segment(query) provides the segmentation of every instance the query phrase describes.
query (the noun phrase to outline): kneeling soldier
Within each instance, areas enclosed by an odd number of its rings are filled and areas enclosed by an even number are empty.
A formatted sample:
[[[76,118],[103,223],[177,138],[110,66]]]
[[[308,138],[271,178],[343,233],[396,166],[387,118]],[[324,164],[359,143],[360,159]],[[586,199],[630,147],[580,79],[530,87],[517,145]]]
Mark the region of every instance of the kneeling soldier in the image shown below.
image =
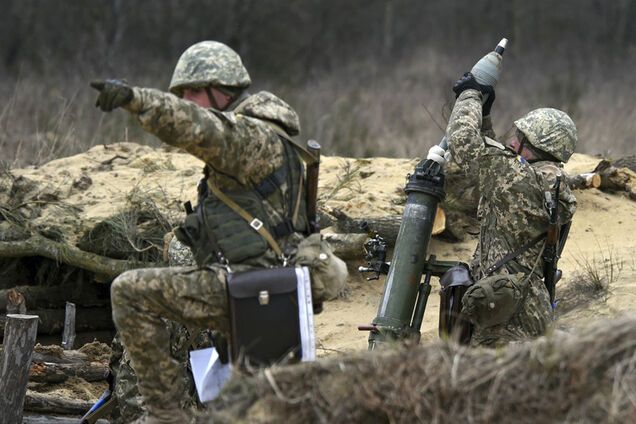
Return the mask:
[[[205,40],[188,48],[178,61],[170,86],[171,94],[152,89],[131,87],[119,80],[96,81],[91,85],[100,92],[96,105],[106,112],[121,106],[136,117],[144,129],[168,144],[184,149],[205,162],[204,178],[199,185],[199,203],[176,232],[177,237],[192,249],[198,266],[131,270],[121,275],[112,284],[111,293],[114,321],[139,379],[139,389],[145,400],[146,414],[139,422],[177,423],[186,422],[185,413],[180,411],[176,400],[182,390],[182,369],[170,355],[170,337],[162,318],[199,328],[210,328],[228,336],[230,328],[226,287],[228,269],[235,272],[280,266],[284,262],[310,266],[314,303],[333,296],[342,288],[347,276],[346,266],[310,228],[305,199],[307,181],[299,149],[291,138],[299,133],[299,118],[290,106],[268,91],[250,95],[245,91],[251,82],[238,54],[224,44]]]

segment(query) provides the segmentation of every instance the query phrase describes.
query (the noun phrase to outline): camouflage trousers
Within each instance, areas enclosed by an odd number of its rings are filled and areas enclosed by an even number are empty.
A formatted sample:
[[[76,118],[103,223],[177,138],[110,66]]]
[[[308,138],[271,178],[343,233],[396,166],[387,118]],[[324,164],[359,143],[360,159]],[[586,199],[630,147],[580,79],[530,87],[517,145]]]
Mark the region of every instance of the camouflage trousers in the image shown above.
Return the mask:
[[[116,406],[111,415],[110,420],[111,424],[120,424],[129,423],[140,417],[143,413],[143,399],[137,387],[138,381],[137,376],[130,363],[130,356],[121,343],[118,333],[111,344],[112,352],[109,363],[109,367],[114,379],[113,396],[116,402]],[[184,326],[172,321],[165,320],[165,324],[170,332],[170,345],[172,357],[179,363],[183,370],[183,377],[185,390],[178,399],[181,409],[195,410],[200,408],[197,398],[193,378],[189,369],[188,352],[190,348],[197,349],[211,346],[210,332],[205,331],[189,330]]]
[[[220,267],[212,267],[208,269],[199,269],[195,267],[173,267],[141,269],[128,271],[120,275],[112,284],[111,295],[113,318],[122,342],[128,353],[132,367],[137,375],[139,392],[143,397],[146,410],[163,410],[180,409],[179,401],[187,390],[183,359],[175,359],[171,351],[171,332],[164,319],[171,320],[191,328],[212,328],[227,336],[229,332],[229,322],[225,283],[226,270]]]
[[[542,279],[535,277],[530,277],[528,284],[528,289],[522,304],[516,314],[509,320],[502,324],[484,328],[475,325],[470,344],[473,346],[498,347],[516,341],[522,341],[538,337],[544,334],[552,321],[553,315],[548,293]]]

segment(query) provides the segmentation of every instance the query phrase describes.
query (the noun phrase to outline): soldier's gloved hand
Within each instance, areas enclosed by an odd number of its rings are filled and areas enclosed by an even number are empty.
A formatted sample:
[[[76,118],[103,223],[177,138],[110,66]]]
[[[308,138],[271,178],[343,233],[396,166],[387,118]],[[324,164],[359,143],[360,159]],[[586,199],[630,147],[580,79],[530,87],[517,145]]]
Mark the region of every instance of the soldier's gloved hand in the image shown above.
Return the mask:
[[[437,145],[433,145],[429,150],[427,157],[427,159],[432,160],[438,163],[443,166],[444,165],[451,160],[451,153],[445,150]]]
[[[453,86],[453,90],[457,98],[464,91],[468,89],[473,89],[481,92],[486,100],[483,105],[483,116],[487,116],[490,115],[491,108],[495,98],[495,92],[493,86],[479,84],[471,72],[467,72],[458,80],[457,80]]]
[[[124,81],[116,79],[109,79],[107,80],[97,80],[90,83],[91,87],[99,91],[95,106],[99,108],[103,111],[108,112],[127,104],[133,99],[133,92],[131,87]]]

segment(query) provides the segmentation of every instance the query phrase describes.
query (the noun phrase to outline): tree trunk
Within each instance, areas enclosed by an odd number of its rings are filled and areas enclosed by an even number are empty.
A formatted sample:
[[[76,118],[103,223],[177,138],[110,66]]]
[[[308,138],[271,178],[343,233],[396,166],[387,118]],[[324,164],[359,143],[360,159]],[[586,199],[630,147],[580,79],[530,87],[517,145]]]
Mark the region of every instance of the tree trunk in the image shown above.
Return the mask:
[[[89,361],[89,357],[85,353],[75,350],[67,351],[56,345],[47,346],[37,345],[32,356],[32,362],[43,362],[59,364],[82,364]]]
[[[21,423],[23,407],[28,380],[29,366],[35,343],[38,324],[37,316],[29,315],[11,315],[6,316],[6,326],[4,331],[3,350],[3,359],[0,371],[0,423]]]
[[[361,233],[366,231],[377,232],[380,236],[386,240],[389,246],[393,246],[395,244],[402,220],[402,215],[393,215],[381,217],[359,218],[352,218],[338,209],[334,209],[331,213],[337,220],[335,225],[339,233]],[[443,232],[446,226],[446,215],[442,209],[438,207],[437,211],[432,235],[437,235]],[[365,231],[362,227],[365,222],[369,229]]]
[[[80,424],[80,418],[70,418],[67,416],[61,416],[39,415],[27,415],[23,417],[22,424]],[[97,424],[109,424],[108,420],[100,419],[97,422]]]
[[[362,258],[364,255],[364,244],[368,238],[367,234],[340,234],[328,233],[323,236],[330,244],[334,251],[335,255],[344,260]]]
[[[615,167],[610,161],[602,160],[597,166],[594,171],[600,174],[601,180],[600,189],[610,191],[626,191],[632,200],[636,200],[636,173],[629,167],[634,165],[635,159],[632,157],[624,158],[625,164],[621,164],[621,160],[618,160],[614,163],[622,165],[621,167]]]
[[[601,176],[597,173],[586,173],[567,177],[565,183],[572,189],[600,188],[601,183]]]
[[[81,378],[88,382],[105,381],[109,371],[108,364],[96,362],[84,362],[69,364],[60,364],[48,362],[33,362],[29,371],[29,381],[39,383],[50,383],[54,384],[64,382],[70,377],[76,377]]]
[[[128,269],[158,266],[154,263],[130,262],[132,261],[114,259],[88,252],[83,251],[73,246],[63,243],[54,241],[38,235],[34,235],[25,240],[0,242],[0,257],[13,258],[32,256],[40,256],[55,260],[93,272],[104,276],[110,279],[113,279]]]
[[[25,411],[59,414],[76,415],[82,415],[85,413],[92,407],[93,403],[88,401],[78,400],[66,398],[40,393],[29,391],[26,395],[24,406]]]

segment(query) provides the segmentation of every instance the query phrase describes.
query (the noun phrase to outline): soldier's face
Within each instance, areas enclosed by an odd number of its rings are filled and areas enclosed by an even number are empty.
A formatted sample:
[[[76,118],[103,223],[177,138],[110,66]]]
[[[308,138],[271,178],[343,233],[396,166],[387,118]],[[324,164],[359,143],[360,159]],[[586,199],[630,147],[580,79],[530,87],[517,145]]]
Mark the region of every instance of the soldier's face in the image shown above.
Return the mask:
[[[534,152],[524,145],[523,147],[520,141],[516,133],[511,135],[506,144],[519,155],[528,161],[530,161],[538,159]]]
[[[212,107],[209,99],[205,89],[191,89],[188,88],[184,89],[182,99],[193,102],[199,106],[204,108],[208,108]]]
[[[231,96],[213,87],[209,89],[209,91],[204,88],[194,89],[190,89],[188,88],[184,89],[182,98],[192,102],[203,108],[209,108],[213,107],[219,110],[225,110],[231,102],[232,98]]]

